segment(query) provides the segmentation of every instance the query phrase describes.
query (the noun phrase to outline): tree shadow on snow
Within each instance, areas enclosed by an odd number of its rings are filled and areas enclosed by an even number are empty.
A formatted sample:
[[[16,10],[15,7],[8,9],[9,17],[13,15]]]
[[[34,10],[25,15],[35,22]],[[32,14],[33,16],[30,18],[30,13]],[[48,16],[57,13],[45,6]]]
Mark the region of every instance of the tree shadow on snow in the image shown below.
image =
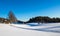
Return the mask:
[[[26,24],[32,27],[37,26],[44,26],[48,24]]]
[[[44,29],[51,29],[56,28],[60,28],[60,26],[55,26],[53,27],[43,28]]]
[[[27,28],[19,27],[11,25],[12,26],[18,28],[29,30],[41,31],[48,32],[60,33],[60,31],[54,30],[47,30],[50,28],[60,28],[60,26],[51,27],[42,29],[37,29]]]

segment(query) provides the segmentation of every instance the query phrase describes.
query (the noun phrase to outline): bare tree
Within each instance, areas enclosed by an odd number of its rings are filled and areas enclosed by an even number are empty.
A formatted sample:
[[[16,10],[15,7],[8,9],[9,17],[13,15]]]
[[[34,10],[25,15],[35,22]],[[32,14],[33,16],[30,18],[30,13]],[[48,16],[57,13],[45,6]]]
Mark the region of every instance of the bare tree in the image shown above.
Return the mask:
[[[17,19],[11,10],[8,15],[8,18],[12,24],[12,22],[17,22]]]

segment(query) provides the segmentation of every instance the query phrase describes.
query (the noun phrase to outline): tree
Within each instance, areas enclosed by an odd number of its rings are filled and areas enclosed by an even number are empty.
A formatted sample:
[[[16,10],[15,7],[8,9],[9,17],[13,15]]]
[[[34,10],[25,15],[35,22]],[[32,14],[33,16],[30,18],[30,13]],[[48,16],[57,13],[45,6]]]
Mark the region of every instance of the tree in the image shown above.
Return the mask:
[[[9,19],[11,23],[16,22],[17,22],[17,20],[15,16],[11,10],[8,15],[8,19]]]

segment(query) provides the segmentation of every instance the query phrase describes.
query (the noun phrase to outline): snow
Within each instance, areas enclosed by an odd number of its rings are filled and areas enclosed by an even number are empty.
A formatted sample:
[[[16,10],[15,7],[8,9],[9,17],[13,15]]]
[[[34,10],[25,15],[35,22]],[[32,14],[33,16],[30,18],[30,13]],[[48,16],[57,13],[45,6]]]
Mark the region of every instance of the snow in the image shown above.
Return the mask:
[[[31,26],[27,24],[6,24],[0,23],[0,36],[60,36],[60,23],[49,23],[45,24],[47,23],[43,24],[38,25],[37,23],[37,26]]]
[[[35,29],[48,29],[52,28],[50,29],[59,27],[60,30],[60,23],[49,23],[47,24],[37,24],[37,26],[30,26],[30,23],[29,25],[27,24],[10,24],[15,26],[18,27],[28,28]],[[35,25],[35,24],[34,23],[34,25]]]

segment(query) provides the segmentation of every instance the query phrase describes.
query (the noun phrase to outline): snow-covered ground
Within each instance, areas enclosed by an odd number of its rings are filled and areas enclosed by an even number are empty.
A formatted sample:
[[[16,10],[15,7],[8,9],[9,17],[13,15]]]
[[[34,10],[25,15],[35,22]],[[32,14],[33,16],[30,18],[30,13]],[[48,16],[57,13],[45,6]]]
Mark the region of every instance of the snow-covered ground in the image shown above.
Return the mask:
[[[4,24],[0,23],[0,36],[60,36],[60,23],[51,23],[39,24],[34,24],[36,23],[30,24],[32,23],[26,24]],[[32,25],[34,26],[31,26]]]
[[[53,32],[60,33],[60,23],[50,23],[46,24],[47,23],[43,24],[26,24],[28,25],[24,24],[17,24],[19,25],[15,24],[12,24],[12,26],[19,28],[28,29],[33,30],[42,31]],[[35,26],[30,26],[33,25]]]

